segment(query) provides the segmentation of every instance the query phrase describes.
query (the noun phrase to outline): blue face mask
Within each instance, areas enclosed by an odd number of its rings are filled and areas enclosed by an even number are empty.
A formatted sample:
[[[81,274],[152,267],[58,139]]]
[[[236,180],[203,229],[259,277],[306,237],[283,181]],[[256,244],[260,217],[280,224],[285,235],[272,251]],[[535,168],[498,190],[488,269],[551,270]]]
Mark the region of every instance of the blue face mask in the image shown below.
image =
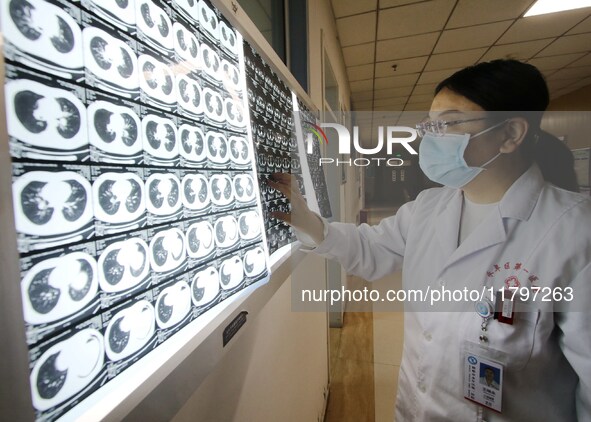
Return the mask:
[[[467,134],[447,134],[440,136],[430,133],[426,133],[423,137],[419,147],[419,164],[422,170],[429,179],[437,183],[454,188],[460,188],[466,185],[486,168],[483,168],[500,156],[500,152],[485,163],[478,167],[472,167],[468,166],[464,158],[464,153],[470,140],[475,138],[497,127],[506,122],[504,121],[473,135]]]

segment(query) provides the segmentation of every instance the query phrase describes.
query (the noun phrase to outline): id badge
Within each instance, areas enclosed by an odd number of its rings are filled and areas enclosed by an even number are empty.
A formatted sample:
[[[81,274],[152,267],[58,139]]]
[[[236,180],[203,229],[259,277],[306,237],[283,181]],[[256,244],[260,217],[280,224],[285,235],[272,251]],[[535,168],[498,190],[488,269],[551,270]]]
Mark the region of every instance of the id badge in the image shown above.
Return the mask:
[[[493,350],[471,342],[466,342],[464,346],[463,357],[463,363],[464,397],[469,400],[490,409],[500,413],[502,410],[502,395],[504,376],[504,353]]]

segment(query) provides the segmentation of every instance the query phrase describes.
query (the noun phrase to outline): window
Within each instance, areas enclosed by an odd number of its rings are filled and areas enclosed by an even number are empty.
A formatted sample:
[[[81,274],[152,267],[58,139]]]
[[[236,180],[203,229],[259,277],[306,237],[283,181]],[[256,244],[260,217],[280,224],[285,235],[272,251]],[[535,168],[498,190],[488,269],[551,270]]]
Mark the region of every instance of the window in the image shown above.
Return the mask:
[[[239,0],[239,3],[281,59],[287,66],[306,92],[308,88],[307,8],[307,0]]]

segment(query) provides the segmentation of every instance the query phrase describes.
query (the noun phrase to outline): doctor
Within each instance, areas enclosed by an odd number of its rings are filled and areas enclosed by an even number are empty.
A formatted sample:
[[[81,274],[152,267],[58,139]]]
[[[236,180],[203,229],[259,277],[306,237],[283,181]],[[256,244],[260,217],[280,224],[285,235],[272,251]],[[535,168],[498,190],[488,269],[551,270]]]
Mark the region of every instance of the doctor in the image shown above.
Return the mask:
[[[484,376],[480,377],[480,380],[481,384],[482,384],[495,389],[498,390],[499,388],[498,382],[495,380],[495,376],[494,369],[490,367],[486,366],[483,371],[484,372]]]
[[[303,197],[293,188],[288,174],[275,174],[269,184],[286,195],[292,203],[292,214],[280,213],[273,215],[293,225],[307,249],[327,258],[338,260],[347,272],[372,281],[402,269],[403,289],[494,290],[492,295],[458,301],[423,302],[419,300],[405,303],[404,343],[396,408],[396,421],[591,421],[591,266],[591,200],[568,190],[577,190],[570,152],[555,138],[540,129],[540,122],[549,100],[548,88],[536,67],[513,60],[497,60],[462,69],[438,85],[428,119],[416,126],[421,137],[419,163],[426,176],[445,187],[425,190],[415,200],[402,206],[395,216],[383,219],[377,226],[330,223],[309,210]],[[479,383],[478,365],[488,365],[500,374],[498,392]],[[514,292],[508,288],[520,287],[513,297],[494,292]],[[533,300],[533,291],[546,295]]]

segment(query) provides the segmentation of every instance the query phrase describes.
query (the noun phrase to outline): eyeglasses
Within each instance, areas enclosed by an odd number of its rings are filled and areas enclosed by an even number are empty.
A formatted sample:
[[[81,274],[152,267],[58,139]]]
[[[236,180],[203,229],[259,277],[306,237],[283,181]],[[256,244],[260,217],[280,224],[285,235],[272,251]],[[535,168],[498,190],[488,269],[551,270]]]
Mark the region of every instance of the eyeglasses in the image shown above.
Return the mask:
[[[441,136],[445,135],[448,127],[464,123],[475,121],[484,120],[488,117],[482,117],[480,118],[475,118],[469,119],[448,121],[444,120],[427,120],[420,123],[416,125],[416,129],[419,136],[422,137],[427,133],[431,133],[437,136]]]

